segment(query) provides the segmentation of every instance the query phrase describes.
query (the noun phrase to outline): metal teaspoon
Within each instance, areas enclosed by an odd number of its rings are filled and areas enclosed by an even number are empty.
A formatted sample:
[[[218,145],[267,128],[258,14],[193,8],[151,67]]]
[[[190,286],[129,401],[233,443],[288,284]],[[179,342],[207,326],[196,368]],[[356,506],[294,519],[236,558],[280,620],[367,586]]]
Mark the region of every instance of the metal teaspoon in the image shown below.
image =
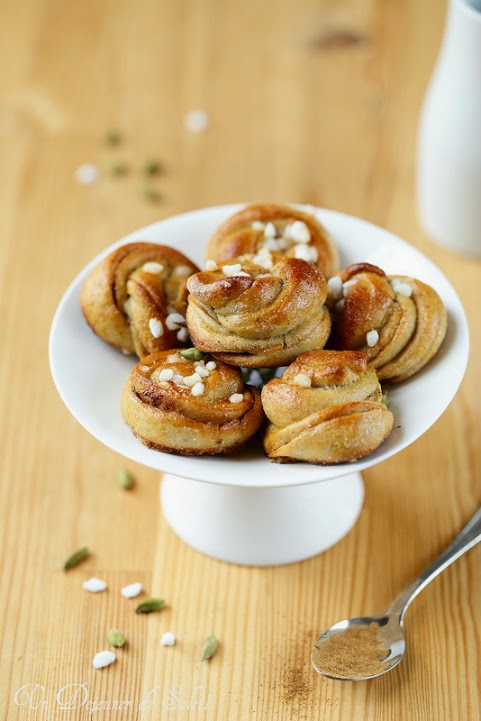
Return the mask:
[[[445,549],[437,559],[431,564],[400,594],[386,611],[374,616],[360,617],[343,620],[335,624],[325,631],[315,643],[311,658],[312,664],[316,672],[327,677],[351,681],[365,680],[379,676],[393,669],[403,658],[406,646],[403,630],[404,617],[407,609],[416,596],[437,576],[447,567],[481,540],[481,507],[449,546]],[[386,647],[387,655],[381,662],[383,668],[378,673],[370,674],[360,674],[349,678],[342,675],[334,675],[332,671],[328,673],[321,668],[316,657],[316,649],[334,633],[340,633],[353,626],[369,626],[374,623],[377,627],[378,635]]]

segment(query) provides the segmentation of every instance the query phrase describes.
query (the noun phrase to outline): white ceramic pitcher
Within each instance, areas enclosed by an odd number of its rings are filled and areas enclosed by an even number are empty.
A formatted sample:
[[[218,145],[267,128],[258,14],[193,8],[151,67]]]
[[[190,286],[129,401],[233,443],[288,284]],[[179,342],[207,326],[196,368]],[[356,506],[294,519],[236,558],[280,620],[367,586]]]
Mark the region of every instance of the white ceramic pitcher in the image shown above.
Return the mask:
[[[481,0],[450,0],[445,32],[439,56],[425,98],[420,120],[418,143],[417,180],[418,207],[421,222],[426,232],[439,243],[457,251],[481,257]]]

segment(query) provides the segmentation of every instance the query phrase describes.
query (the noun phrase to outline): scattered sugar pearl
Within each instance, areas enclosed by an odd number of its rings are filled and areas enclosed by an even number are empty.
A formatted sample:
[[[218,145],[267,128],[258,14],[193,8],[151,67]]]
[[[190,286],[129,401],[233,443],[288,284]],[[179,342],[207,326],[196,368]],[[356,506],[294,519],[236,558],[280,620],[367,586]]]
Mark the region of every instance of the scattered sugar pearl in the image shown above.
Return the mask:
[[[328,288],[334,299],[338,299],[342,297],[343,293],[343,284],[341,278],[338,276],[333,276],[327,281]]]
[[[275,225],[271,222],[269,222],[265,225],[264,230],[264,234],[266,238],[270,238],[271,239],[276,237],[277,233],[277,231]]]
[[[95,577],[92,577],[86,581],[84,581],[82,585],[84,589],[92,593],[96,593],[104,591],[107,587],[107,583],[104,581]]]
[[[251,277],[249,273],[246,272],[242,270],[235,274],[236,276]]]
[[[171,632],[167,632],[162,635],[161,640],[161,645],[166,646],[174,646],[176,641],[176,639],[175,635]]]
[[[239,264],[227,265],[222,266],[222,270],[226,276],[233,276],[238,274],[242,271],[242,267],[240,263]]]
[[[242,402],[243,400],[243,394],[238,393],[234,393],[236,394],[232,394],[229,398],[229,401],[234,404],[237,404]]]
[[[264,223],[261,221],[256,220],[251,223],[251,228],[254,230],[259,231],[263,231],[265,227],[265,223]]]
[[[185,265],[178,265],[174,270],[174,275],[178,276],[179,277],[184,277],[189,276],[193,273],[193,269],[189,266]]]
[[[195,383],[193,387],[191,392],[193,396],[200,396],[204,394],[205,389],[205,385],[201,382],[200,381],[196,383]]]
[[[150,274],[158,275],[159,274],[163,271],[164,267],[163,265],[157,262],[147,262],[142,266],[142,270],[147,273]]]
[[[411,297],[413,290],[412,286],[404,282],[399,279],[393,279],[391,282],[391,286],[395,292],[406,297]]]
[[[258,274],[257,277],[258,279],[261,278],[274,277],[269,273],[260,273],[262,274]]]
[[[205,267],[207,271],[213,271],[218,270],[218,266],[216,262],[213,260],[207,260],[205,264]]]
[[[343,291],[343,295],[346,296],[348,290],[353,286],[358,283],[358,279],[357,278],[353,278],[343,283],[342,289]]]
[[[159,380],[162,381],[171,381],[174,375],[174,371],[171,369],[163,369],[159,374]]]
[[[168,329],[172,331],[179,329],[180,326],[185,324],[185,317],[179,313],[174,312],[169,314],[166,318],[166,325]]]
[[[311,239],[310,231],[307,225],[302,221],[296,220],[290,228],[290,236],[295,243],[309,243]]]
[[[204,132],[208,129],[209,125],[209,116],[205,111],[201,110],[194,110],[187,113],[184,117],[184,124],[187,130],[193,133],[200,133]]]
[[[200,375],[196,372],[195,371],[192,375],[183,377],[184,382],[188,387],[192,387],[197,383],[201,381],[201,379]]]
[[[162,324],[160,320],[153,318],[152,317],[149,321],[149,328],[153,337],[156,338],[160,338],[163,334],[163,329],[164,331]]]
[[[93,184],[99,180],[100,174],[98,168],[94,165],[90,163],[84,163],[77,168],[75,172],[75,178],[80,184],[87,185]]]
[[[177,385],[184,385],[184,378],[182,375],[178,374],[174,374],[172,380],[173,383]]]
[[[206,363],[206,369],[210,371],[211,371],[215,370],[217,366],[216,362],[212,361],[210,361]]]
[[[337,302],[335,307],[337,311],[341,312],[343,310],[345,302],[345,299],[343,298]]]
[[[167,362],[178,362],[185,361],[185,359],[181,356],[179,354],[175,353],[168,356],[167,357]]]
[[[195,367],[195,372],[202,378],[207,377],[209,376],[209,372],[206,368],[199,365],[198,365],[196,366]]]
[[[142,584],[139,582],[134,582],[136,583],[129,584],[125,586],[121,589],[121,594],[124,598],[128,598],[128,599],[136,597],[142,592],[143,588]]]
[[[261,247],[261,252],[279,251],[279,246],[277,241],[276,240],[272,238],[268,238],[264,243],[262,249]]]
[[[266,269],[271,270],[273,267],[273,260],[271,254],[267,252],[263,253],[260,253],[254,256],[252,260],[255,263]]]
[[[293,383],[302,387],[311,387],[311,380],[309,376],[305,374],[301,373],[298,373],[293,379]]]
[[[318,259],[318,252],[316,248],[304,244],[300,244],[295,247],[294,254],[295,258],[301,259],[310,262],[316,262]]]
[[[110,651],[103,651],[98,653],[94,657],[92,662],[94,667],[97,669],[100,669],[107,666],[111,664],[116,661],[116,654]]]
[[[185,342],[187,341],[189,337],[189,333],[186,327],[180,329],[177,333],[177,339],[181,342]]]
[[[379,339],[379,333],[375,330],[370,330],[366,335],[366,341],[368,346],[370,347],[374,347],[377,343]]]

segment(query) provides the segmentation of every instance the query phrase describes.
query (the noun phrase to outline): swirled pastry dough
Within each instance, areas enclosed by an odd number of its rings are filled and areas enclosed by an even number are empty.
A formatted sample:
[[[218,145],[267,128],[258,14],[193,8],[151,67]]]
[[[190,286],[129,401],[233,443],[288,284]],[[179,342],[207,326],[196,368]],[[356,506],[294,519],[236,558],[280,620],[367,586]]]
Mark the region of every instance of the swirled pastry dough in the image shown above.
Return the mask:
[[[382,393],[375,371],[368,367],[365,355],[358,352],[321,351],[308,352],[301,355],[286,370],[281,378],[270,381],[262,390],[262,401],[265,413],[270,421],[264,439],[264,447],[270,459],[279,462],[305,461],[318,464],[333,464],[357,460],[373,452],[389,434],[392,428],[393,416],[381,401]]]
[[[268,251],[276,255],[302,259],[316,264],[320,271],[328,277],[338,270],[338,256],[337,251],[327,231],[313,214],[301,211],[287,205],[265,204],[255,204],[247,206],[226,220],[218,229],[209,241],[206,257],[222,264],[231,259],[248,254],[255,255],[263,251]]]
[[[85,282],[81,292],[81,303],[83,314],[95,333],[108,343],[127,353],[136,353],[140,358],[154,351],[185,346],[188,340],[185,317],[187,302],[186,282],[188,277],[199,270],[197,266],[181,253],[172,248],[151,243],[138,242],[124,245],[111,253],[96,266]]]
[[[146,446],[158,450],[187,455],[210,455],[232,452],[245,443],[259,428],[264,418],[259,392],[256,388],[244,385],[241,373],[238,369],[216,361],[187,361],[175,350],[153,353],[144,358],[132,369],[122,392],[121,403],[122,416],[133,432]]]
[[[275,262],[245,256],[239,259],[233,259],[220,268],[199,273],[189,278],[187,285],[190,293],[187,317],[189,332],[197,349],[211,353],[228,364],[249,367],[272,367],[286,365],[304,351],[324,346],[330,331],[330,316],[324,304],[327,291],[325,278],[315,265],[298,259],[281,257]]]
[[[329,281],[328,304],[333,314],[333,329],[329,344],[332,348],[346,350],[359,350],[366,354],[370,366],[376,369],[380,380],[397,383],[405,380],[417,372],[429,362],[438,351],[446,333],[447,317],[443,302],[433,288],[417,279],[402,275],[386,275],[380,268],[366,263],[359,263],[348,267]]]

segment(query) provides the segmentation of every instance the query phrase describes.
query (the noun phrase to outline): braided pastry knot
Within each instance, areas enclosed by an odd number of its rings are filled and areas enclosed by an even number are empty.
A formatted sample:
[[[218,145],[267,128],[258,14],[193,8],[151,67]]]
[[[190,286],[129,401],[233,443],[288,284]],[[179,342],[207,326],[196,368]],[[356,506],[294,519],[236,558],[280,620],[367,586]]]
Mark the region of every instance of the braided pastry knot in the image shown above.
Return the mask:
[[[367,355],[369,365],[377,370],[379,379],[393,383],[403,381],[417,372],[432,359],[437,352],[445,336],[447,324],[447,315],[442,301],[434,289],[417,279],[400,275],[387,276],[380,268],[366,263],[359,263],[348,267],[329,281],[328,305],[333,310],[333,331],[330,341],[331,347],[338,349],[360,350]]]
[[[185,318],[187,303],[186,281],[188,277],[200,269],[186,257],[172,248],[151,243],[138,242],[124,245],[111,253],[96,266],[85,282],[81,292],[81,305],[85,318],[96,334],[108,343],[127,353],[136,353],[140,358],[154,351],[185,346],[188,339]]]
[[[206,257],[220,263],[247,254],[262,254],[267,251],[276,255],[303,259],[316,264],[323,274],[329,277],[338,270],[338,256],[337,251],[327,231],[316,218],[314,214],[303,212],[286,205],[264,204],[256,204],[247,206],[226,220],[218,229],[209,242]]]
[[[303,351],[325,346],[330,330],[330,315],[324,304],[327,288],[325,278],[314,265],[298,259],[282,258],[274,264],[271,271],[252,261],[251,255],[234,260],[220,269],[202,272],[190,277],[187,284],[190,292],[187,319],[189,331],[196,347],[232,365],[248,367],[273,367],[288,364]]]
[[[270,459],[279,462],[305,461],[318,464],[333,464],[357,460],[373,452],[391,432],[394,417],[381,401],[382,393],[375,371],[368,367],[366,357],[360,352],[321,351],[308,352],[301,355],[286,370],[281,378],[270,381],[262,390],[262,404],[270,422],[264,438],[264,447]]]
[[[144,358],[132,369],[122,392],[121,403],[122,416],[133,432],[146,446],[159,450],[186,455],[219,454],[234,451],[256,433],[264,419],[259,390],[253,387],[244,386],[241,372],[236,368],[214,361],[188,361],[178,352],[171,350],[152,354]]]

